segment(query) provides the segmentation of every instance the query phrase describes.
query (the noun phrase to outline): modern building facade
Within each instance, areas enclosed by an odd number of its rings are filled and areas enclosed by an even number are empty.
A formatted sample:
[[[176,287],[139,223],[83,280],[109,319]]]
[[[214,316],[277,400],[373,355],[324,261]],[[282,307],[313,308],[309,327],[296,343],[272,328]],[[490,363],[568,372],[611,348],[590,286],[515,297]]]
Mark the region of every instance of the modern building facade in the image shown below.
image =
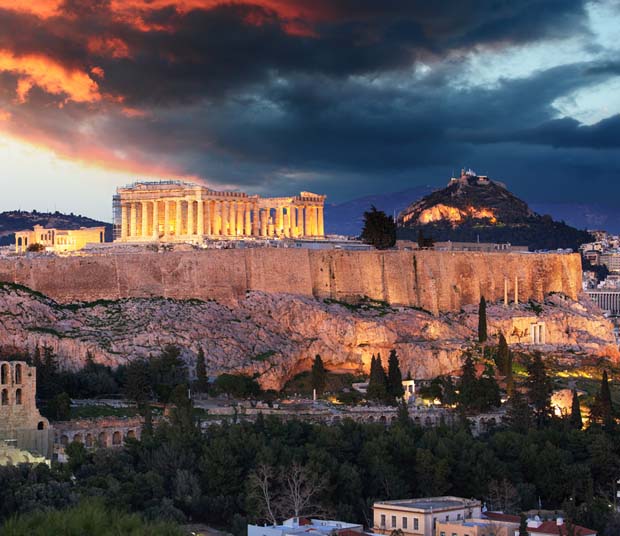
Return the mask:
[[[481,512],[481,505],[480,501],[448,496],[404,500],[385,501],[373,503],[373,532],[380,534],[388,535],[397,530],[401,530],[405,536],[435,536],[437,524],[441,522],[459,521],[472,518],[480,518]]]
[[[138,182],[118,189],[113,201],[114,217],[114,239],[118,242],[199,242],[206,238],[324,238],[324,204],[326,196],[305,192],[289,197],[266,198],[239,192],[220,192],[195,184],[178,181],[162,181],[158,182]]]
[[[55,252],[62,252],[77,251],[83,248],[88,244],[93,243],[103,243],[105,240],[105,227],[95,227],[70,230],[64,230],[52,228],[45,228],[39,225],[35,225],[32,231],[27,230],[15,233],[15,245],[17,253],[27,252],[29,246],[36,244],[40,245],[44,251]]]
[[[271,525],[267,526],[255,525],[247,525],[247,536],[349,536],[364,535],[363,526],[359,524],[350,523],[339,521],[329,520],[311,519],[299,517],[294,517],[285,521],[280,525]]]

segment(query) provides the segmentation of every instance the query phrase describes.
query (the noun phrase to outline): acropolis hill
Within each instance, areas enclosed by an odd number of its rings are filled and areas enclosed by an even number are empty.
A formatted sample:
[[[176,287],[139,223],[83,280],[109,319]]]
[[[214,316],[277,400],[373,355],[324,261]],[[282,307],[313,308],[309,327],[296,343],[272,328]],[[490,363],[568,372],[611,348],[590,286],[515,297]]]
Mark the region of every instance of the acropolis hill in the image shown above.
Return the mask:
[[[61,302],[108,300],[149,297],[210,300],[233,303],[243,298],[248,290],[354,302],[365,297],[397,306],[417,307],[434,313],[458,311],[465,306],[478,303],[482,293],[490,302],[504,299],[505,287],[512,298],[516,280],[519,301],[542,301],[549,293],[561,293],[576,300],[581,287],[581,262],[578,254],[491,253],[424,251],[345,251],[263,247],[263,248],[132,253],[65,257],[34,256],[30,257],[7,257],[0,259],[0,280],[23,285]]]

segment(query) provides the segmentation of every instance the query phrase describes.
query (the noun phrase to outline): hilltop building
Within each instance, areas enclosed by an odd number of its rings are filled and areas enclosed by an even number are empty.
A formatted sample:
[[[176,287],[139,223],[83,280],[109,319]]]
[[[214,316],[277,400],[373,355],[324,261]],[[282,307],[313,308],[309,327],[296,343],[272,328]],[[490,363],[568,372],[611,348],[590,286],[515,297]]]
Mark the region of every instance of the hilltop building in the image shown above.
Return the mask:
[[[363,526],[359,524],[348,523],[340,521],[313,519],[309,519],[301,517],[294,517],[285,521],[280,525],[271,526],[247,525],[247,536],[306,536],[310,535],[321,536],[347,536],[364,535]]]
[[[411,535],[420,536],[434,536],[438,522],[459,521],[474,518],[479,518],[481,514],[481,501],[450,496],[444,496],[404,500],[382,501],[373,504],[373,532],[380,534],[388,535],[399,528],[405,536]]]
[[[114,238],[116,242],[200,242],[205,238],[324,238],[324,203],[326,196],[305,192],[289,197],[266,198],[239,192],[219,192],[200,185],[178,181],[163,181],[159,182],[138,182],[118,189],[113,201],[114,217]]]
[[[103,243],[105,240],[105,226],[97,227],[83,228],[72,230],[64,230],[52,228],[45,228],[40,225],[35,225],[32,231],[27,230],[15,233],[15,245],[17,253],[27,252],[29,246],[38,244],[42,247],[44,251],[53,252],[64,252],[77,251],[92,243]]]

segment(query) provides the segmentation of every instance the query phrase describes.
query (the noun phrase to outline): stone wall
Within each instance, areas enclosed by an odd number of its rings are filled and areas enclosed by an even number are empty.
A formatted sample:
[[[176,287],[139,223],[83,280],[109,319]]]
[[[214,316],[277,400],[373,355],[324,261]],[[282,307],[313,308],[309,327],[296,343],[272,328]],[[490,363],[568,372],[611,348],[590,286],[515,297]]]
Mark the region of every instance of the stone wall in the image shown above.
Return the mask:
[[[514,281],[518,278],[520,301],[540,300],[548,293],[561,292],[576,300],[581,287],[581,262],[578,254],[534,254],[424,251],[348,251],[272,248],[242,249],[155,253],[150,252],[107,255],[56,257],[38,256],[0,259],[0,281],[22,284],[61,302],[111,300],[133,297],[164,297],[235,302],[251,290],[351,301],[364,297],[388,302],[393,305],[421,307],[434,313],[460,310],[464,305],[477,303],[482,292],[489,302],[502,299],[506,279],[512,301]]]
[[[48,421],[40,415],[36,405],[36,369],[21,361],[0,361],[0,431],[31,430],[43,430],[49,427]]]

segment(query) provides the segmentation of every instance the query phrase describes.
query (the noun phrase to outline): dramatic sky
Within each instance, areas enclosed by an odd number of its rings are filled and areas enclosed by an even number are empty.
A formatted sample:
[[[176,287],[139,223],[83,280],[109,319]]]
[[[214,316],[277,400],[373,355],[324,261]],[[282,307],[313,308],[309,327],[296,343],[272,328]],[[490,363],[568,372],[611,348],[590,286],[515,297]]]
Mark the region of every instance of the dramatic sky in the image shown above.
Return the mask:
[[[615,205],[620,194],[620,0],[440,0],[239,0],[0,0],[0,209],[58,209],[109,219],[114,188],[138,178],[191,178],[215,188],[282,194],[306,190],[326,193],[333,203],[366,194],[401,190],[419,184],[444,185],[453,171],[465,166],[502,181],[530,202],[585,202]]]

